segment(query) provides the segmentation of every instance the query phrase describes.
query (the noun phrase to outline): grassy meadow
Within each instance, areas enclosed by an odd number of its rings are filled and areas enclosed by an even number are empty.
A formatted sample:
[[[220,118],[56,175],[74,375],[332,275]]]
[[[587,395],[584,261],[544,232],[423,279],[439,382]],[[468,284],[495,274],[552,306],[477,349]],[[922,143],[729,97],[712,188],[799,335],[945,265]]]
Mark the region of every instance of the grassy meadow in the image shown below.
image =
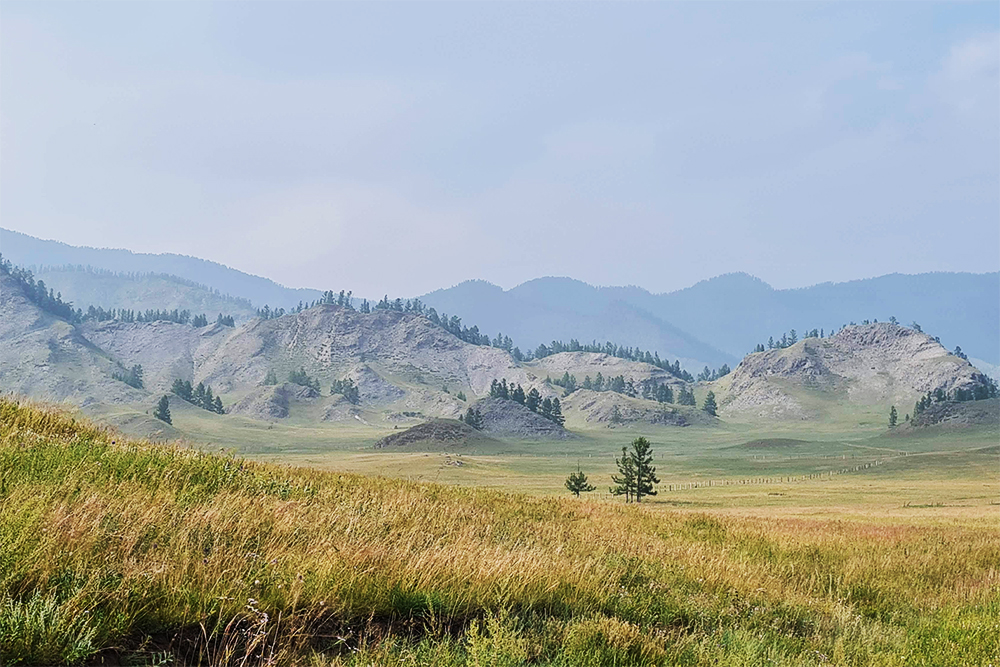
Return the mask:
[[[755,442],[737,427],[699,435],[705,446],[654,437],[662,481],[815,474],[809,481],[714,486],[666,492],[640,505],[554,494],[568,470],[580,463],[603,486],[608,449],[632,433],[614,432],[533,452],[531,442],[506,452],[397,452],[380,459],[358,447],[289,446],[284,458],[329,468],[292,467],[127,439],[60,412],[0,398],[0,665],[90,664],[177,665],[1000,665],[1000,529],[994,434],[903,440],[869,434],[851,441]],[[881,466],[820,478],[836,467],[839,463],[887,460]]]

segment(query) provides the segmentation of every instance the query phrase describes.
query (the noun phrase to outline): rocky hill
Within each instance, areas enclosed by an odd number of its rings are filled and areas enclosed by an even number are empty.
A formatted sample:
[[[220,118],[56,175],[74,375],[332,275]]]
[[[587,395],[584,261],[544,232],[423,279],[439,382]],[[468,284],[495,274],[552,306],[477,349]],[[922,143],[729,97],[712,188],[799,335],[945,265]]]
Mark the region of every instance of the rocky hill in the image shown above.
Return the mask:
[[[8,276],[0,274],[0,389],[47,401],[59,402],[68,401],[84,407],[98,403],[113,404],[140,403],[147,400],[148,394],[111,378],[113,372],[121,369],[115,359],[85,338],[76,327],[40,309],[26,297],[19,285]]]
[[[928,427],[965,428],[973,426],[1000,426],[1000,399],[994,398],[985,400],[961,402],[949,401],[931,403],[921,414],[913,416],[910,422],[901,424],[897,429],[898,433],[903,434],[916,429],[923,429]]]
[[[475,408],[480,412],[483,422],[483,432],[497,437],[544,440],[569,438],[574,436],[562,426],[546,418],[515,401],[499,398],[485,398],[475,403]]]
[[[426,422],[394,433],[376,442],[375,448],[405,449],[439,449],[443,448],[448,450],[463,449],[473,446],[500,445],[500,442],[465,424],[456,420],[444,419],[433,419]]]
[[[637,385],[644,381],[652,379],[661,384],[670,384],[676,389],[687,384],[664,370],[648,363],[632,361],[607,354],[583,352],[564,352],[545,357],[525,365],[540,377],[560,378],[567,372],[576,377],[578,384],[582,383],[587,376],[595,378],[599,372],[606,381],[617,376],[623,376],[626,381],[631,380]]]
[[[545,381],[570,373],[580,382],[599,373],[607,380],[620,375],[637,385],[649,380],[673,385],[675,398],[685,383],[655,366],[596,353],[562,353],[521,364],[503,349],[469,344],[422,316],[384,309],[365,313],[334,305],[323,305],[269,320],[256,318],[233,327],[212,324],[202,327],[166,322],[130,323],[115,321],[72,324],[36,307],[9,276],[0,276],[0,389],[52,401],[65,401],[139,423],[176,379],[210,385],[231,413],[256,420],[337,425],[346,422],[384,429],[434,418],[458,419],[473,403],[483,415],[486,435],[538,439],[572,437],[568,431],[512,401],[488,398],[491,382],[500,378],[546,397],[562,397],[564,414],[572,429],[633,424],[676,426],[715,424],[717,420],[697,409],[581,389],[564,398],[564,389]],[[893,402],[902,413],[918,396],[939,388],[949,393],[984,383],[987,379],[965,360],[952,355],[929,336],[899,325],[876,324],[849,327],[832,337],[807,339],[785,349],[750,354],[727,376],[699,389],[699,405],[709,387],[716,392],[722,419],[810,419],[824,416],[831,406],[858,405],[880,411]],[[144,368],[144,388],[138,390],[110,376],[137,363]],[[333,383],[350,380],[351,395],[331,392]],[[286,382],[292,372],[304,372],[309,380]]]
[[[630,397],[610,391],[598,392],[580,389],[563,399],[563,413],[571,424],[583,423],[592,426],[613,427],[628,425],[663,425],[685,427],[693,424],[708,425],[718,423],[718,419],[709,415],[700,409],[672,404],[661,404],[653,401]]]
[[[830,337],[805,339],[787,348],[750,354],[727,376],[712,384],[720,398],[721,416],[779,419],[807,419],[819,416],[810,397],[865,406],[909,405],[920,395],[939,388],[949,393],[959,388],[967,389],[986,382],[986,377],[967,361],[951,354],[930,336],[907,327],[886,323],[851,326]]]
[[[204,314],[214,323],[218,314],[229,315],[242,322],[255,316],[255,309],[248,300],[220,294],[211,288],[167,274],[119,274],[107,271],[88,270],[82,267],[67,267],[45,268],[35,273],[35,278],[44,281],[49,287],[62,294],[63,299],[86,311],[89,305],[106,309],[127,308],[138,311],[153,310],[189,310],[193,315]]]

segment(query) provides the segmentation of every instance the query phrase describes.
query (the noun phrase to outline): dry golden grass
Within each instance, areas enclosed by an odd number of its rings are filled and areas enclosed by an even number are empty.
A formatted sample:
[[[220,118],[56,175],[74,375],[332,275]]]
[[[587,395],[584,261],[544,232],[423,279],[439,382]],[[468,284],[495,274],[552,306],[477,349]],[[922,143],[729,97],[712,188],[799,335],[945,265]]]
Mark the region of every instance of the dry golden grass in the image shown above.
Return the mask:
[[[78,662],[113,653],[153,662],[217,664],[713,664],[1000,665],[1000,532],[995,525],[907,525],[677,513],[658,508],[517,495],[281,467],[132,442],[50,411],[0,399],[0,663]]]

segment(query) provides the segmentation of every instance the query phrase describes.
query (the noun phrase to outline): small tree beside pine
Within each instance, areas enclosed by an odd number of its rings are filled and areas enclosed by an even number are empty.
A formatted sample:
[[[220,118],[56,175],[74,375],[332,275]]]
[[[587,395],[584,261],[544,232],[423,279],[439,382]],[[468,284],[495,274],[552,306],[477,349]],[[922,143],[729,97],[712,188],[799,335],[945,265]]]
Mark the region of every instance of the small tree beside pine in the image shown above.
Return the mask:
[[[566,488],[579,498],[582,492],[590,492],[595,490],[595,487],[589,483],[586,474],[582,473],[578,466],[578,471],[570,474],[565,483]]]

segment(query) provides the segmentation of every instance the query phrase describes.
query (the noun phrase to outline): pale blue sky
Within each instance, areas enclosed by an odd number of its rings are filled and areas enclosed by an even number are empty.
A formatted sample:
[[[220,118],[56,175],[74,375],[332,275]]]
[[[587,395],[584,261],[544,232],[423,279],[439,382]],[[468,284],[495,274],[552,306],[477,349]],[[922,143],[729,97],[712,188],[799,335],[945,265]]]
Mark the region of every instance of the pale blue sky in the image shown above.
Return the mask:
[[[899,272],[943,270],[992,271],[1000,269],[1000,4],[984,3],[375,4],[315,3],[5,3],[0,6],[0,226],[68,243],[198,255],[293,286],[348,287],[361,294],[415,294],[479,277],[508,287],[541,275],[567,275],[597,284],[637,284],[657,292],[674,289],[723,272],[747,271],[780,288]]]

